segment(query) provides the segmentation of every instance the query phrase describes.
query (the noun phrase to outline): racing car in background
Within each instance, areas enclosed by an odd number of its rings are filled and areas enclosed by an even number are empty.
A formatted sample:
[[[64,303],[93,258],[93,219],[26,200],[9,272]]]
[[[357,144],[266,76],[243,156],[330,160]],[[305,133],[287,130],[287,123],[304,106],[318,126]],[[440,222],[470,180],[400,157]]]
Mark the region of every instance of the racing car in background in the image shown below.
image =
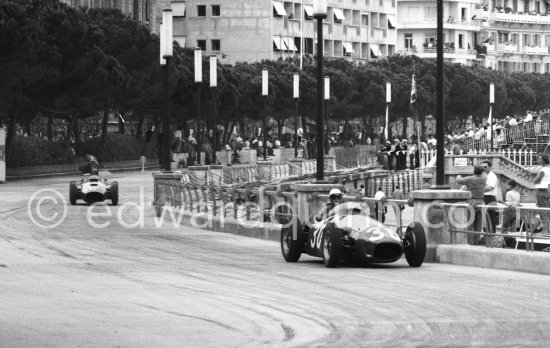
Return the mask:
[[[403,234],[400,228],[396,231],[370,217],[362,205],[356,202],[347,202],[337,205],[325,218],[319,219],[321,208],[306,222],[301,222],[296,218],[283,225],[281,233],[281,249],[284,259],[288,262],[297,262],[303,253],[322,258],[326,267],[336,267],[341,261],[352,260],[362,263],[390,263],[399,260],[404,253],[408,264],[412,267],[421,267],[426,254],[426,237],[423,227],[418,223],[411,223]]]
[[[78,168],[84,174],[90,174],[90,176],[82,179],[80,182],[74,181],[70,181],[69,200],[71,205],[75,205],[79,199],[91,204],[98,202],[102,202],[105,200],[111,200],[112,205],[118,205],[118,181],[109,182],[105,179],[101,179],[99,176],[99,163],[95,157],[91,155],[86,155],[88,162]]]

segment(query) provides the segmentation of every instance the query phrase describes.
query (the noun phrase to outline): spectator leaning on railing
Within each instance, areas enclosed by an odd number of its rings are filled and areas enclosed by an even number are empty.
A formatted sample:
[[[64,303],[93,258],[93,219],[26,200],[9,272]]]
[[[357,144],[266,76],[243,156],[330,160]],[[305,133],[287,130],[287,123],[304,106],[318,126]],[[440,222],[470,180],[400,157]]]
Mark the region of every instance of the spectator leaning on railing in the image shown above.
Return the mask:
[[[474,208],[476,205],[480,205],[484,203],[484,195],[486,186],[487,178],[484,174],[484,167],[476,165],[472,176],[464,177],[458,175],[456,178],[456,183],[460,185],[466,185],[467,190],[471,192],[471,197],[469,202]],[[481,230],[481,211],[477,210],[475,214],[474,225],[474,230],[479,231]],[[468,234],[468,242],[473,245],[477,244],[479,239],[478,235]]]
[[[536,187],[536,193],[537,207],[546,208],[550,208],[550,195],[549,191],[550,179],[550,159],[548,154],[542,154],[538,156],[538,162],[542,167],[537,175],[534,180]],[[540,213],[541,217],[544,222],[550,221],[549,214],[545,213]]]

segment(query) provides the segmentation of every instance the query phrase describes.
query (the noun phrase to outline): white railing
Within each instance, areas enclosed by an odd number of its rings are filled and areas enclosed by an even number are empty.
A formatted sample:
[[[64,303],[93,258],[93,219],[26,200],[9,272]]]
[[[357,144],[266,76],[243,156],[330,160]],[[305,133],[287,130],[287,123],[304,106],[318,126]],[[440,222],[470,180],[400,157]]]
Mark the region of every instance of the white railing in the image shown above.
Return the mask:
[[[501,155],[522,166],[538,166],[537,159],[538,153],[532,150],[500,149],[496,152]],[[422,151],[421,156],[421,168],[427,167],[430,162],[435,158],[437,154],[435,149],[428,150]],[[484,149],[469,149],[466,153],[462,148],[458,153],[454,155],[460,155],[467,154],[465,155],[484,156],[488,154],[488,150]],[[452,154],[447,149],[445,154]]]
[[[500,51],[508,53],[517,53],[518,51],[518,46],[516,45],[503,44],[499,44],[498,48],[499,50]]]
[[[541,46],[533,47],[527,47],[529,46],[525,47],[524,48],[525,53],[530,54],[548,54],[548,47],[539,47]]]
[[[532,150],[524,150],[510,149],[504,150],[502,149],[497,152],[501,155],[523,166],[537,166],[537,158],[538,154]]]
[[[495,13],[495,21],[513,22],[518,23],[529,23],[546,24],[550,24],[550,16],[542,15],[519,14],[505,13]]]

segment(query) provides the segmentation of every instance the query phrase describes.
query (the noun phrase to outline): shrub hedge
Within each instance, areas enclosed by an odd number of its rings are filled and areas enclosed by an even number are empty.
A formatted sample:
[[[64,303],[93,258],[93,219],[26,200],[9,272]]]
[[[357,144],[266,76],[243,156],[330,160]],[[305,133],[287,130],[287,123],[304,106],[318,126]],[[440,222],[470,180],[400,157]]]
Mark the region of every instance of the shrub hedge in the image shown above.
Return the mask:
[[[109,134],[106,141],[105,145],[101,146],[101,138],[93,138],[81,144],[75,149],[78,155],[74,156],[71,150],[62,142],[49,141],[38,137],[15,137],[7,154],[7,166],[11,168],[19,167],[52,165],[73,164],[81,161],[80,157],[88,153],[97,157],[100,162],[111,162],[131,160],[137,160],[143,155],[150,159],[158,157],[157,150],[157,146],[153,139],[149,142],[145,142],[130,135],[120,134]]]

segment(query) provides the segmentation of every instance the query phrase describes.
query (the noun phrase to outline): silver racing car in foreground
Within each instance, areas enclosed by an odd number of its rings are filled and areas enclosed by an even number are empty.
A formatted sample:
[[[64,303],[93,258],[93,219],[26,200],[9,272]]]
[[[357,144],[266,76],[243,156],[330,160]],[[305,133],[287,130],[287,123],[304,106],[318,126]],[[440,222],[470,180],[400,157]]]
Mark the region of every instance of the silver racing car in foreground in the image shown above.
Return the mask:
[[[78,168],[83,173],[90,173],[89,177],[83,179],[79,182],[71,180],[70,185],[69,200],[71,205],[76,205],[77,200],[81,199],[87,203],[92,204],[98,202],[102,202],[105,200],[111,200],[112,205],[118,205],[118,184],[116,181],[110,182],[99,177],[99,164],[96,158],[91,155],[86,155],[88,162]]]
[[[281,233],[281,248],[284,259],[288,262],[297,262],[303,253],[322,258],[326,267],[336,267],[340,261],[353,260],[362,263],[388,263],[398,261],[404,253],[410,267],[418,267],[422,265],[426,252],[426,237],[423,227],[417,223],[411,223],[403,234],[400,227],[397,231],[371,218],[363,206],[356,202],[347,202],[335,206],[326,217],[319,219],[319,212],[325,208],[321,208],[305,223],[300,221],[296,218],[283,226]]]

